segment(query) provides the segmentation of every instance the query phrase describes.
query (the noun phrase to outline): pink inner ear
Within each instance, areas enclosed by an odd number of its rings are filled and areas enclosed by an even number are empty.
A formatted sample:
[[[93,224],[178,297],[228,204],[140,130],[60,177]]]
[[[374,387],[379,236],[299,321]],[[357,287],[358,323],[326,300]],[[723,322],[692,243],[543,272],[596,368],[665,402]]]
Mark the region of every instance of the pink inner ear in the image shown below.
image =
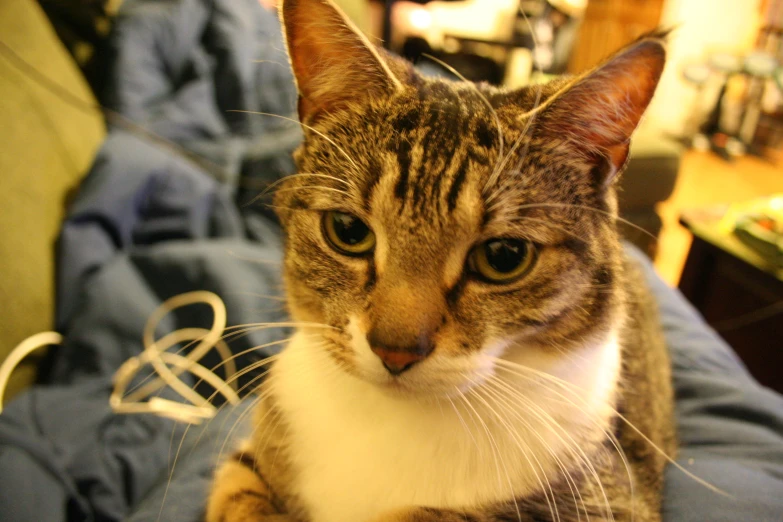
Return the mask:
[[[607,153],[608,158],[612,164],[617,170],[623,167],[628,157],[629,151],[629,142],[625,142],[620,144],[614,145],[607,148],[608,155]]]
[[[284,0],[281,8],[289,52],[300,95],[299,111],[301,121],[311,121],[323,114],[374,94],[389,90],[394,82],[389,72],[367,41],[330,0]]]
[[[291,44],[291,58],[301,96],[299,104],[300,114],[311,116],[333,110],[344,100],[343,89],[351,89],[347,81],[351,76],[348,71],[341,75],[340,68],[345,67],[344,59],[332,45],[325,45],[315,48],[323,40],[316,26],[311,26],[313,30],[309,31],[302,29],[296,31],[302,35],[295,37]],[[339,85],[341,79],[343,84]]]
[[[619,168],[624,163],[627,152],[627,143],[652,98],[663,68],[665,56],[662,44],[656,40],[643,40],[620,52],[607,62],[578,81],[569,89],[558,96],[549,109],[545,125],[552,132],[567,133],[577,142],[592,150],[602,151]]]
[[[356,45],[351,36],[336,28],[343,25],[341,20],[329,19],[334,17],[328,17],[320,23],[315,23],[309,20],[301,21],[302,14],[298,14],[291,22],[294,27],[290,32],[290,52],[292,65],[296,74],[301,94],[306,97],[310,97],[324,87],[322,82],[336,80],[339,73],[338,69],[347,66],[346,55],[350,55],[350,46]],[[329,36],[323,34],[324,26],[334,28]],[[327,44],[326,38],[333,40]],[[346,49],[340,49],[342,43]]]
[[[605,173],[605,177],[603,181],[605,186],[611,185],[621,171],[624,167],[628,158],[630,142],[626,141],[625,143],[614,145],[606,148],[606,157],[611,167],[610,171]]]

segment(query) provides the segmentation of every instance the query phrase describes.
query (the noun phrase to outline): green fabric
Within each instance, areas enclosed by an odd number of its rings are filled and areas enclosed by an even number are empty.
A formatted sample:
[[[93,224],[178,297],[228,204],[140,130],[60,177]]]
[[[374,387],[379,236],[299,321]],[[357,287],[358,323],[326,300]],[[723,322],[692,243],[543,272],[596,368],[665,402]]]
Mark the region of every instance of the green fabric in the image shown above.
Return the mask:
[[[0,316],[0,362],[20,342],[29,336],[53,328],[54,292],[54,248],[69,193],[74,190],[88,169],[105,133],[103,120],[100,111],[70,104],[24,74],[9,55],[5,45],[36,70],[55,82],[65,91],[92,106],[96,102],[80,72],[58,39],[38,3],[31,0],[1,0],[0,5],[0,81],[0,173],[2,181],[0,196],[0,298],[3,312]],[[6,396],[6,400],[34,378],[34,363],[28,362],[15,373]]]

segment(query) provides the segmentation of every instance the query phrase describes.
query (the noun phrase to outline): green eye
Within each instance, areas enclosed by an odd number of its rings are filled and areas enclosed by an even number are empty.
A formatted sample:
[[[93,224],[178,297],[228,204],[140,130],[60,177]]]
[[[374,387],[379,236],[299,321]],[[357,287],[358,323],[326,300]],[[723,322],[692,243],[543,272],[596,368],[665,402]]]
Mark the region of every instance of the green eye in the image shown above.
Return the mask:
[[[336,211],[329,211],[324,214],[323,219],[323,225],[324,235],[330,244],[338,251],[344,254],[349,255],[356,256],[365,254],[371,251],[375,245],[375,235],[366,224],[355,216],[350,214]]]
[[[468,257],[468,267],[487,281],[495,283],[505,283],[510,282],[526,274],[533,264],[536,258],[534,245],[528,241],[513,239],[491,239],[475,247]]]

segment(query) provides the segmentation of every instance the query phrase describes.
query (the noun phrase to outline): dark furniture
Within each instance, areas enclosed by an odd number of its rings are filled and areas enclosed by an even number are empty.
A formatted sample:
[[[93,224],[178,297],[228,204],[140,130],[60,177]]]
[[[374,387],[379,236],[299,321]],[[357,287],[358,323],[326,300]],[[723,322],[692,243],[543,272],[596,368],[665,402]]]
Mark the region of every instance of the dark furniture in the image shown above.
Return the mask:
[[[710,325],[732,346],[751,372],[763,384],[783,393],[783,269],[777,268],[733,235],[720,228],[722,209],[685,212],[680,222],[693,233],[693,241],[679,286],[682,292],[701,313]]]

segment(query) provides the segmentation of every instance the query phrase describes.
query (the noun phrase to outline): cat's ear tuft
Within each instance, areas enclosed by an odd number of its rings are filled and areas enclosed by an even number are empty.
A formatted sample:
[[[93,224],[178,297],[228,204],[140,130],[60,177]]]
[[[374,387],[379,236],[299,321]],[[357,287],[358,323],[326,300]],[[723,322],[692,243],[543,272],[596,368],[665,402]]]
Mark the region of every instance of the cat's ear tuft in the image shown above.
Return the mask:
[[[555,95],[542,114],[542,125],[545,132],[561,137],[565,136],[588,154],[608,164],[604,172],[604,182],[610,183],[622,168],[627,160],[631,136],[653,96],[665,64],[665,32],[658,32],[645,35],[618,52],[601,65],[582,76],[563,90]]]
[[[339,109],[368,97],[390,94],[401,88],[401,84],[381,57],[378,51],[331,0],[283,0],[280,5],[280,12],[291,62],[299,93],[299,111],[301,122],[311,123],[323,114]]]

